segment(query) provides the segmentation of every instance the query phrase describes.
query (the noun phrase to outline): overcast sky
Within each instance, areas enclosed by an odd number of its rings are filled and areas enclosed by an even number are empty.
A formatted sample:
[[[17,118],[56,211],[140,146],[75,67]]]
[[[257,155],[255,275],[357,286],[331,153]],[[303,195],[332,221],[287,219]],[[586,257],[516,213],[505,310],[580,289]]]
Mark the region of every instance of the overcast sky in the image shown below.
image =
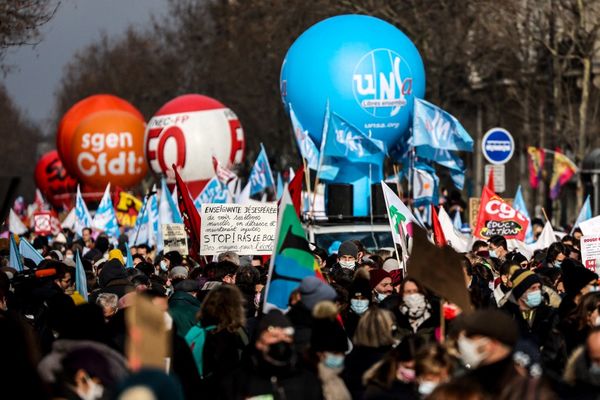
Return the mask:
[[[64,67],[71,59],[75,52],[99,38],[103,31],[110,36],[122,34],[130,24],[142,28],[150,23],[152,14],[159,17],[165,14],[169,0],[62,0],[59,8],[53,19],[41,28],[41,42],[35,47],[21,47],[11,52],[5,62],[14,67],[4,81],[17,106],[40,126],[45,134],[51,133],[55,128],[48,126],[54,104],[54,94],[57,90]]]

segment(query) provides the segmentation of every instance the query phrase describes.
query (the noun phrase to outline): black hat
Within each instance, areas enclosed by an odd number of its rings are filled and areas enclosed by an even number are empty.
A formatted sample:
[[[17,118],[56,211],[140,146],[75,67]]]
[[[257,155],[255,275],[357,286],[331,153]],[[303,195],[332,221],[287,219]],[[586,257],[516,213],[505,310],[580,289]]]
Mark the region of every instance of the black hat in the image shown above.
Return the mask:
[[[537,283],[541,283],[540,278],[533,272],[529,270],[523,269],[517,269],[510,278],[512,283],[512,293],[515,299],[517,300],[533,285]]]
[[[169,260],[171,268],[173,267],[182,265],[183,261],[183,258],[179,252],[175,251],[171,251],[166,253],[163,257]]]
[[[342,242],[339,248],[337,253],[338,257],[344,255],[351,256],[355,258],[357,258],[358,254],[358,248],[355,243],[349,240]]]
[[[524,262],[528,262],[528,259],[522,254],[518,252],[512,252],[507,255],[507,260],[514,264],[519,265]]]
[[[467,315],[462,316],[458,323],[467,336],[475,335],[479,335],[494,339],[511,347],[516,344],[519,335],[517,326],[514,320],[508,315],[500,310],[488,309],[479,309]]]
[[[77,371],[81,369],[83,370],[91,377],[99,378],[102,384],[108,387],[116,382],[111,372],[110,364],[106,357],[99,351],[91,347],[81,347],[73,350],[66,354],[62,361],[63,370],[73,377]]]
[[[266,331],[270,328],[293,328],[293,326],[289,319],[278,309],[273,309],[263,316],[258,323],[256,333],[256,337],[258,338],[262,332]]]
[[[344,330],[338,321],[327,318],[314,319],[311,336],[311,349],[316,352],[327,352],[345,353],[348,349],[348,339]]]
[[[371,288],[369,279],[364,278],[359,276],[357,276],[351,284],[349,292],[350,298],[354,298],[356,295],[360,294],[365,298],[370,299],[371,295]]]
[[[566,294],[568,295],[575,296],[586,286],[593,280],[598,280],[598,275],[592,271],[586,268],[578,262],[567,257],[561,264],[562,274],[562,278]]]

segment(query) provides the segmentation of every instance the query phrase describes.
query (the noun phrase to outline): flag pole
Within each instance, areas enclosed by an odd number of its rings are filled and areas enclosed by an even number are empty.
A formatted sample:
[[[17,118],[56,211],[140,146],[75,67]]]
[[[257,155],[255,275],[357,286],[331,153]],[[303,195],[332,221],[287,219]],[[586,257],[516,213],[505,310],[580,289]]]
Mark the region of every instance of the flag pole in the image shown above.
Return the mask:
[[[326,104],[326,110],[324,120],[323,130],[321,140],[320,152],[315,181],[313,197],[311,205],[311,214],[313,214],[314,210],[320,177],[320,172],[322,165],[324,154],[324,149],[325,147],[328,128],[329,120],[328,122],[329,114],[329,98]]]
[[[396,185],[398,193],[399,198],[402,199],[403,196],[401,183],[399,175],[399,167],[397,164],[393,164],[394,176],[395,174],[396,180]]]
[[[307,163],[305,158],[301,157],[303,165],[305,177],[305,181],[307,188],[308,197],[310,200],[311,195],[310,178],[310,171],[307,167]],[[310,212],[311,210],[309,207],[309,215],[310,217]],[[304,196],[301,197],[304,199]]]
[[[544,207],[542,207],[542,212],[546,220],[546,222],[550,222],[550,221],[548,217]]]

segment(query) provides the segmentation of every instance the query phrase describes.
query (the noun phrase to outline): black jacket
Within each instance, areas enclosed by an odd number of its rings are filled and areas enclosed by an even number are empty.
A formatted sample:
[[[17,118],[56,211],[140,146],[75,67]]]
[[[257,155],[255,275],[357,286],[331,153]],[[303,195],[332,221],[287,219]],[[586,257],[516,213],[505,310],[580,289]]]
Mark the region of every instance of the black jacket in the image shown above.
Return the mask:
[[[297,352],[301,354],[305,352],[309,347],[313,324],[313,318],[310,311],[300,302],[293,305],[287,314],[288,318],[293,325],[294,329],[294,345]]]
[[[241,356],[247,344],[247,336],[244,332],[234,333],[224,330],[218,332],[214,331],[207,331],[203,354],[203,367],[204,371],[203,388],[203,397],[208,398],[219,398],[220,394],[220,387],[225,379],[234,371],[240,367],[241,363]]]
[[[377,348],[361,346],[356,346],[349,355],[345,358],[345,366],[341,376],[351,394],[353,399],[362,399],[365,391],[365,387],[362,383],[362,377],[364,373],[376,363],[381,360],[386,353],[390,350],[390,347],[381,347]]]
[[[395,380],[389,388],[373,383],[368,384],[363,399],[366,400],[391,400],[395,399],[412,400],[419,400],[420,398],[416,390],[415,385],[409,384],[396,380]]]
[[[396,319],[398,331],[398,335],[403,336],[414,333],[421,337],[427,342],[431,342],[435,341],[435,331],[440,325],[440,302],[438,298],[429,296],[425,296],[429,306],[430,317],[422,322],[418,327],[416,332],[414,332],[407,315],[402,313],[400,307],[404,304],[402,299],[399,295],[395,294],[387,297],[380,305],[380,307],[391,311],[394,313]]]

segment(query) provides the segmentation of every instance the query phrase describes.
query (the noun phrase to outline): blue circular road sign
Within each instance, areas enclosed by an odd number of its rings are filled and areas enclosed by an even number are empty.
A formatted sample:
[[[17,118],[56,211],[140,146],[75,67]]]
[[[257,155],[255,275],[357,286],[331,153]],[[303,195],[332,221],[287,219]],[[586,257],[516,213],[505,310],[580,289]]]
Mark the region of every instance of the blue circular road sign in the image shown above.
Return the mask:
[[[513,138],[509,132],[502,128],[496,127],[487,131],[484,136],[482,142],[482,151],[485,158],[492,164],[504,164],[510,160],[514,152],[515,147]]]

